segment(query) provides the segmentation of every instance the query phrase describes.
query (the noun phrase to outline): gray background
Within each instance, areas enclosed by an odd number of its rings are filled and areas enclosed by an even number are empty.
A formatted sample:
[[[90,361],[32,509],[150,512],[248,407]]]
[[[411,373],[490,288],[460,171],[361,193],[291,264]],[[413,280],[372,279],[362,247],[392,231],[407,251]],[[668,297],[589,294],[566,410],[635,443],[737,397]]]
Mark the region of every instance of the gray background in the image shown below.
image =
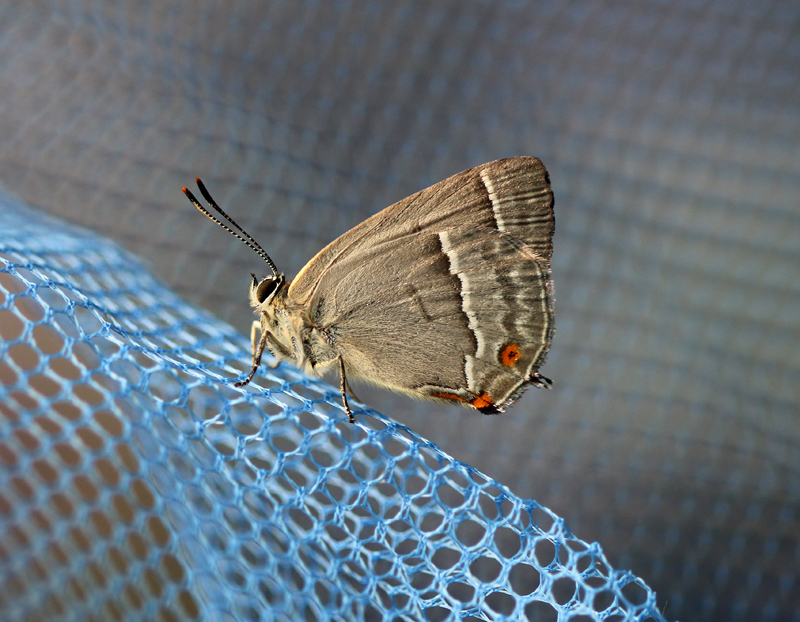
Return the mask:
[[[252,316],[246,300],[249,272],[266,270],[253,253],[196,213],[179,190],[200,175],[223,206],[266,248],[281,269],[291,277],[327,242],[390,203],[460,170],[500,157],[525,154],[540,156],[550,171],[556,198],[555,278],[557,331],[544,373],[556,382],[552,392],[531,390],[501,418],[420,403],[362,387],[357,391],[366,402],[405,423],[455,456],[559,513],[580,538],[600,541],[613,566],[632,569],[657,591],[667,618],[687,620],[799,620],[800,612],[800,6],[797,2],[665,1],[635,2],[345,2],[36,2],[3,2],[0,11],[0,182],[32,205],[108,235],[145,259],[155,274],[187,298],[247,332]]]

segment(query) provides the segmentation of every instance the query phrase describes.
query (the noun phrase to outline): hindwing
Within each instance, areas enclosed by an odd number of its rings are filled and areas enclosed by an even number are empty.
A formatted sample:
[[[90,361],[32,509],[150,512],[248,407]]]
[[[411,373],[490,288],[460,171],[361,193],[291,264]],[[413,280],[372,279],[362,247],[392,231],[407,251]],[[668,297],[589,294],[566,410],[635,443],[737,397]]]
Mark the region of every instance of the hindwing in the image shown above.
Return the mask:
[[[448,257],[451,273],[459,278],[461,305],[475,339],[475,351],[464,356],[466,392],[453,392],[457,397],[485,411],[500,410],[515,400],[526,383],[539,383],[538,369],[543,364],[554,332],[552,283],[548,264],[539,259],[535,251],[510,235],[494,230],[461,227],[439,233],[443,251]]]

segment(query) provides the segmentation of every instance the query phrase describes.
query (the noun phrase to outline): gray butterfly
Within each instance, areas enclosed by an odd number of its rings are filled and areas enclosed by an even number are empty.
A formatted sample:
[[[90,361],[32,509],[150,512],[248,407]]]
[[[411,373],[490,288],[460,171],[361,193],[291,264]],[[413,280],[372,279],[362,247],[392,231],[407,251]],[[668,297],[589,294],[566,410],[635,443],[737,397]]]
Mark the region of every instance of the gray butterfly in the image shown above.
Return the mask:
[[[268,264],[273,274],[259,281],[254,274],[249,298],[260,319],[251,326],[252,367],[248,377],[235,386],[245,386],[255,374],[266,348],[278,362],[287,360],[308,374],[318,375],[338,367],[342,400],[351,422],[355,421],[347,399],[348,377],[361,379],[411,396],[470,406],[486,414],[500,413],[517,399],[528,385],[548,388],[552,381],[539,374],[554,333],[553,289],[550,266],[554,226],[553,197],[547,171],[538,158],[515,157],[491,162],[454,175],[389,207],[342,235],[321,251],[288,283],[264,250],[216,204],[200,180],[196,180],[203,197],[233,230],[205,209],[186,188],[182,189],[198,209],[256,251]]]

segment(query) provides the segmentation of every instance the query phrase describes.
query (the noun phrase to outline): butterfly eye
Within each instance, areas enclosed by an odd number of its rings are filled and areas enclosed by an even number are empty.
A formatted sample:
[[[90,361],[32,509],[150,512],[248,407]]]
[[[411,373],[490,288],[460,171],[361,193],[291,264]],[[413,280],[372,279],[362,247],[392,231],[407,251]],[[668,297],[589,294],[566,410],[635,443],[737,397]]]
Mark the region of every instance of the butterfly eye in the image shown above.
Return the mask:
[[[267,277],[258,284],[256,291],[256,299],[260,305],[275,291],[278,281],[277,279],[271,277]]]

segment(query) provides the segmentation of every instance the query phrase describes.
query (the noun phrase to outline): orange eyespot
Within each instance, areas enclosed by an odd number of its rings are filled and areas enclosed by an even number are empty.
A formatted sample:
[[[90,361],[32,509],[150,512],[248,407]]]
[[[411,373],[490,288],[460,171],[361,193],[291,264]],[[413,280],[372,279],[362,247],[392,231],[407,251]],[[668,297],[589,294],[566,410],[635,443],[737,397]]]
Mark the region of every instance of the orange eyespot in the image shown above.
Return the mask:
[[[492,398],[485,392],[483,394],[477,397],[469,403],[474,407],[479,409],[486,408],[492,406],[493,402]]]
[[[516,344],[508,344],[503,350],[500,355],[500,359],[504,366],[509,367],[515,366],[521,356],[518,345]]]

